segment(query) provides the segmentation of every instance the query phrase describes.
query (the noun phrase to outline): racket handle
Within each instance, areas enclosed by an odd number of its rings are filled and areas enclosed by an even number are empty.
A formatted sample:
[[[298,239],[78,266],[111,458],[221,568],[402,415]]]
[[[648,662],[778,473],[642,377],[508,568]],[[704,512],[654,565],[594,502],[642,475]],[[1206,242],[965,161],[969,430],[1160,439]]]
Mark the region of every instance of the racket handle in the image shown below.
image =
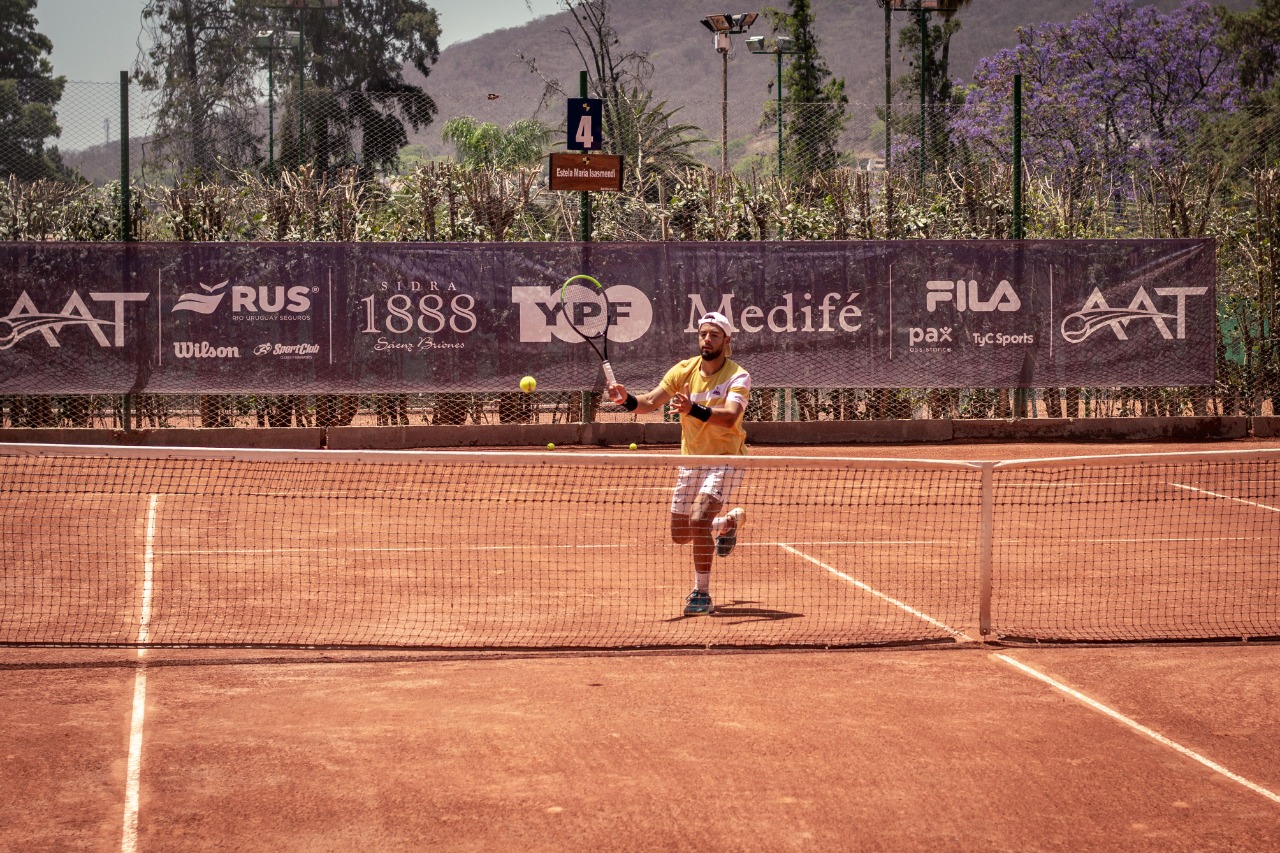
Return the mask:
[[[612,385],[616,384],[616,379],[613,370],[609,361],[605,360],[601,362],[608,385]]]

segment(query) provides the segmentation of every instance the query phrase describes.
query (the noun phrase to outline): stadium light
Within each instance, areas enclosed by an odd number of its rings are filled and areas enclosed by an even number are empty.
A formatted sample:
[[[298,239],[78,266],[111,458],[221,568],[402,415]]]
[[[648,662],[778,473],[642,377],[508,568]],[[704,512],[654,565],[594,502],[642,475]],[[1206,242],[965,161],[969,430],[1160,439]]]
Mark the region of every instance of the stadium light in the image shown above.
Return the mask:
[[[758,17],[758,12],[723,14],[708,15],[700,21],[714,36],[714,47],[722,56],[722,173],[727,173],[727,71],[728,55],[731,48],[730,36],[745,33]]]
[[[750,52],[759,55],[767,55],[771,54],[775,56],[777,73],[777,144],[778,176],[781,177],[783,168],[782,74],[782,56],[800,53],[795,48],[794,39],[788,36],[778,36],[768,39],[762,35],[746,38],[746,43]]]
[[[301,59],[301,40],[300,33],[296,31],[280,31],[268,29],[259,31],[254,38],[254,48],[268,52],[268,107],[269,129],[269,156],[268,173],[274,177],[274,54],[281,50],[298,50]]]
[[[299,82],[298,102],[299,124],[298,149],[298,164],[301,165],[306,148],[305,117],[305,15],[299,15],[298,24]],[[312,10],[328,11],[333,10],[342,11],[344,0],[252,0],[252,5],[264,8],[281,9],[292,9],[301,11]]]
[[[917,14],[920,33],[920,179],[922,189],[926,167],[926,70],[928,63],[928,40],[927,15],[931,13],[940,13],[947,20],[958,11],[961,0],[876,0],[886,11],[885,41],[886,45],[886,80],[889,73],[889,42],[890,34],[889,11],[903,11]],[[886,82],[886,140],[889,138],[889,90]],[[890,163],[886,152],[886,169]],[[886,151],[888,153],[888,141],[886,141]]]

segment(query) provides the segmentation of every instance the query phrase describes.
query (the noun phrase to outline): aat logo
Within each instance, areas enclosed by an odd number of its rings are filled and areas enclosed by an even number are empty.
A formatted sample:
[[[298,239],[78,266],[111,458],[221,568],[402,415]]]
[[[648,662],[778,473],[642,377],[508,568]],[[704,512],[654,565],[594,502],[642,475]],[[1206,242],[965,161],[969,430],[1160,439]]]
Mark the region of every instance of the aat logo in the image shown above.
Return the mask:
[[[1186,336],[1186,313],[1188,297],[1204,296],[1209,290],[1205,287],[1169,287],[1153,288],[1157,297],[1173,297],[1172,312],[1159,309],[1144,287],[1139,287],[1129,305],[1123,308],[1109,306],[1100,289],[1095,288],[1080,310],[1063,318],[1060,328],[1063,339],[1072,344],[1076,344],[1105,329],[1110,329],[1117,340],[1129,340],[1127,329],[1135,321],[1151,322],[1164,340],[1183,340]],[[1171,330],[1167,321],[1173,321],[1175,327]],[[1168,306],[1167,300],[1161,304]]]
[[[5,316],[0,317],[0,350],[9,349],[28,336],[40,333],[48,347],[57,348],[61,346],[59,335],[69,327],[84,327],[102,348],[119,348],[125,346],[125,303],[145,301],[150,294],[143,292],[87,292],[88,303],[79,291],[73,291],[57,313],[39,308],[27,292],[23,291]]]

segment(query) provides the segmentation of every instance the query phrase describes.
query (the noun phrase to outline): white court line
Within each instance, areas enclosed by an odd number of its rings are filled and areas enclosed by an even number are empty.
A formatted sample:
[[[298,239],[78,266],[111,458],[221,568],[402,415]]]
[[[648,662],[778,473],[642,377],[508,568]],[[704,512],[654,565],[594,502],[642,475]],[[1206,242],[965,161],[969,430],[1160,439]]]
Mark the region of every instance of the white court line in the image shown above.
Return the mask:
[[[126,784],[121,853],[137,853],[137,840],[141,758],[145,710],[146,680],[145,648],[138,648],[138,664],[135,675],[126,777]],[[156,521],[159,495],[152,494],[149,500],[144,548],[142,598],[140,609],[137,642],[144,645],[148,640],[153,589]]]
[[[778,543],[779,547],[823,569],[837,577],[861,589],[950,634],[958,640],[972,642],[977,642],[966,633],[953,628],[914,608],[877,590],[865,583],[852,577],[785,543]]]
[[[1078,701],[1169,748],[1203,765],[1213,771],[1280,805],[1280,795],[1250,781],[1190,749],[1143,725],[1113,709],[1085,695],[1039,671],[1004,654],[996,653],[994,657],[1070,696]]]
[[[1218,493],[1178,483],[1169,483],[1174,487],[1210,496],[1229,500],[1270,511],[1275,512],[1280,512],[1280,508],[1244,499]]]

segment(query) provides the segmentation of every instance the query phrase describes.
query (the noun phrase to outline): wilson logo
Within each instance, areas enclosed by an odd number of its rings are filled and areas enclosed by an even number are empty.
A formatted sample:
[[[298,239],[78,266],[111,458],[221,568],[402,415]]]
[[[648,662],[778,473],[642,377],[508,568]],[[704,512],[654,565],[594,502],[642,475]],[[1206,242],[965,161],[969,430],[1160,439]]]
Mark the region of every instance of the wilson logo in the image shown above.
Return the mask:
[[[173,349],[175,357],[182,359],[215,358],[240,358],[240,352],[238,347],[216,347],[204,341],[198,342],[183,341],[173,343]]]
[[[934,312],[939,304],[946,302],[954,302],[957,312],[1013,312],[1020,310],[1021,302],[1011,284],[1005,280],[1001,280],[990,297],[984,300],[980,295],[977,280],[963,281],[936,280],[927,282],[927,311]]]
[[[73,291],[61,309],[56,313],[39,309],[24,290],[7,314],[0,318],[0,350],[8,349],[24,338],[39,332],[49,347],[56,348],[61,346],[58,335],[69,327],[85,327],[102,348],[119,348],[125,346],[125,330],[124,315],[126,302],[144,302],[150,294],[127,292],[88,292],[88,298],[101,310],[110,315],[109,319],[96,315],[78,291]]]
[[[1063,339],[1072,344],[1080,343],[1102,329],[1109,328],[1118,340],[1128,340],[1127,327],[1135,320],[1150,321],[1164,340],[1186,339],[1186,298],[1192,296],[1201,296],[1209,292],[1207,287],[1171,287],[1154,289],[1156,296],[1175,297],[1174,313],[1159,311],[1144,287],[1140,287],[1126,308],[1111,308],[1099,289],[1095,288],[1080,310],[1064,318],[1060,327]],[[1174,320],[1174,331],[1170,330],[1167,320]]]

